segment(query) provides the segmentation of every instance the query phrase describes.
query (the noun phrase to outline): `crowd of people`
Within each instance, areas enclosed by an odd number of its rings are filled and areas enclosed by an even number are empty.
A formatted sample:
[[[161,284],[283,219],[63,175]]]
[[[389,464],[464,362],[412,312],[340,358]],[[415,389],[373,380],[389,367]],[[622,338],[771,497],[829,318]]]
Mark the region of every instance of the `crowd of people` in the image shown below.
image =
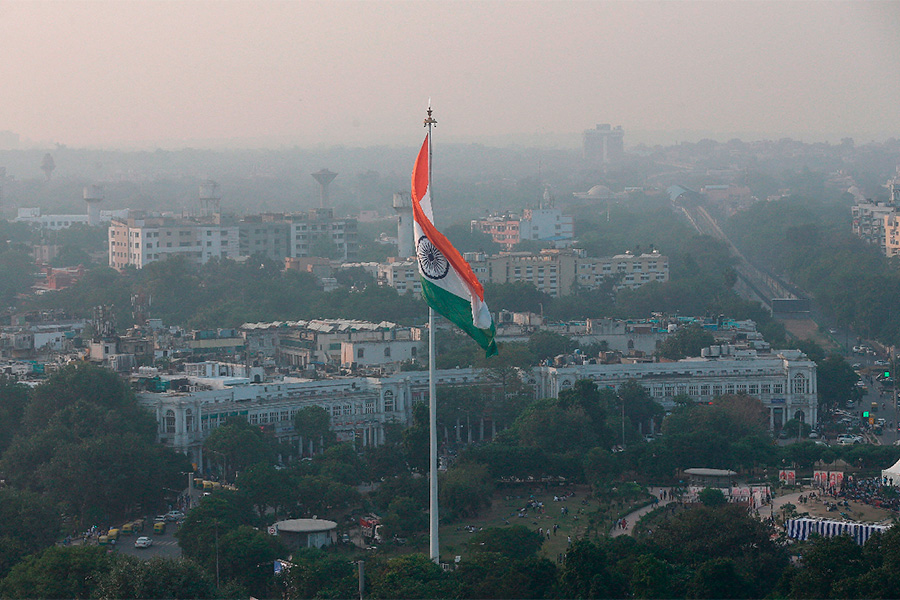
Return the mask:
[[[835,496],[894,511],[900,511],[900,497],[893,492],[893,488],[886,488],[880,477],[866,478],[859,478],[847,477]]]

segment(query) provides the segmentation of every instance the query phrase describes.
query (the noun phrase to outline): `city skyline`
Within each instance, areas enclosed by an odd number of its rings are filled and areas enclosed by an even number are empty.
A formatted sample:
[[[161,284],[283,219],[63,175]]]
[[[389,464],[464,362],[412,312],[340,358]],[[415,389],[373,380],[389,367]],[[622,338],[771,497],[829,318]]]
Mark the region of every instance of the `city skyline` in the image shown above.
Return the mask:
[[[582,130],[607,122],[625,127],[625,145],[733,137],[749,139],[793,137],[807,141],[835,141],[848,135],[862,142],[900,136],[900,113],[895,106],[900,80],[895,62],[900,46],[893,34],[900,23],[900,3],[743,2],[316,2],[5,2],[0,2],[0,48],[9,59],[0,68],[7,87],[0,104],[0,130],[18,133],[24,145],[59,143],[79,147],[263,147],[333,145],[361,146],[414,144],[428,99],[432,98],[445,141],[578,146]]]

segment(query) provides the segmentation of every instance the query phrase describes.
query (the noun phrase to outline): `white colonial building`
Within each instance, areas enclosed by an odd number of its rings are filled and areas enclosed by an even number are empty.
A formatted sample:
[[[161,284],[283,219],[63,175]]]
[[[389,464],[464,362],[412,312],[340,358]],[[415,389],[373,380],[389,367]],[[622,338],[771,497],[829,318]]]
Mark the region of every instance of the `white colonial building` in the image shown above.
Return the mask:
[[[798,350],[783,350],[771,355],[758,355],[753,349],[729,354],[730,347],[714,347],[719,355],[669,362],[624,364],[590,364],[567,367],[536,367],[531,381],[541,397],[558,397],[559,391],[571,388],[578,379],[589,379],[601,387],[617,389],[628,380],[635,380],[646,389],[654,400],[666,408],[674,408],[674,396],[685,394],[699,402],[708,402],[724,394],[744,394],[759,398],[768,410],[770,430],[779,430],[788,419],[796,418],[812,426],[816,425],[818,417],[817,408],[816,364]]]
[[[162,392],[139,392],[137,396],[140,403],[154,412],[157,419],[159,440],[176,450],[185,453],[198,465],[203,463],[202,445],[205,437],[230,417],[244,417],[251,425],[266,426],[278,437],[287,441],[301,441],[294,432],[293,419],[298,410],[307,406],[320,406],[330,413],[332,428],[341,442],[358,439],[362,445],[377,445],[384,442],[384,423],[393,422],[408,425],[412,419],[412,404],[428,400],[428,372],[405,372],[392,376],[376,378],[361,377],[314,380],[287,378],[283,381],[264,383],[250,383],[248,379],[230,378],[189,378],[189,385],[181,389]],[[438,371],[438,385],[468,385],[483,381],[483,372],[471,368]]]
[[[341,441],[357,439],[365,446],[384,443],[384,423],[391,422],[410,425],[413,404],[428,399],[428,373],[423,371],[411,371],[383,377],[346,377],[324,380],[289,378],[275,382],[251,383],[249,378],[225,377],[187,377],[189,384],[176,390],[138,393],[138,400],[156,414],[160,441],[190,456],[196,464],[203,464],[202,443],[207,434],[231,417],[245,418],[252,425],[270,428],[277,437],[287,441],[299,441],[293,427],[293,417],[300,408],[319,405],[331,415],[331,426]],[[817,423],[816,365],[798,350],[784,350],[772,355],[759,355],[753,350],[736,350],[727,346],[715,346],[705,352],[705,357],[671,362],[624,364],[588,364],[560,367],[541,366],[521,373],[537,397],[555,397],[581,379],[589,379],[602,388],[618,389],[629,380],[634,380],[647,389],[653,399],[666,408],[674,408],[674,396],[684,394],[701,403],[725,394],[745,394],[759,398],[768,410],[770,429],[779,430],[788,419],[795,418],[813,426]],[[451,369],[436,371],[437,386],[464,386],[488,383],[487,371],[476,369]]]

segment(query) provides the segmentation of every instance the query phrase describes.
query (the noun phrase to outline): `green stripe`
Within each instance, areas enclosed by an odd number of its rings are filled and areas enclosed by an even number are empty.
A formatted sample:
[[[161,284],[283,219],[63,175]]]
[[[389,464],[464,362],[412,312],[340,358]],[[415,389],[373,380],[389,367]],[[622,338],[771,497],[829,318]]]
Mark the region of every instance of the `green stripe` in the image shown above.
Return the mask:
[[[487,357],[499,354],[494,339],[496,331],[492,321],[490,329],[480,329],[474,326],[472,318],[472,307],[470,302],[432,283],[420,275],[423,296],[429,306],[456,325],[477,342],[486,352]]]

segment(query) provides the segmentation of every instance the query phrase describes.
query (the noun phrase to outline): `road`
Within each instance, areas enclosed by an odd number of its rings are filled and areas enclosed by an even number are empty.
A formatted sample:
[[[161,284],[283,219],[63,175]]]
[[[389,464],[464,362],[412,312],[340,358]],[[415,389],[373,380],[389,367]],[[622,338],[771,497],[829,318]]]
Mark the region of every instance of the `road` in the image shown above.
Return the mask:
[[[152,525],[148,534],[147,530],[138,535],[120,537],[115,550],[118,553],[131,555],[143,559],[148,560],[155,557],[172,558],[181,558],[182,552],[174,535],[176,528],[174,523],[169,523],[165,534],[160,535],[152,533]],[[134,548],[134,542],[140,535],[144,535],[153,539],[153,545],[148,548]]]

